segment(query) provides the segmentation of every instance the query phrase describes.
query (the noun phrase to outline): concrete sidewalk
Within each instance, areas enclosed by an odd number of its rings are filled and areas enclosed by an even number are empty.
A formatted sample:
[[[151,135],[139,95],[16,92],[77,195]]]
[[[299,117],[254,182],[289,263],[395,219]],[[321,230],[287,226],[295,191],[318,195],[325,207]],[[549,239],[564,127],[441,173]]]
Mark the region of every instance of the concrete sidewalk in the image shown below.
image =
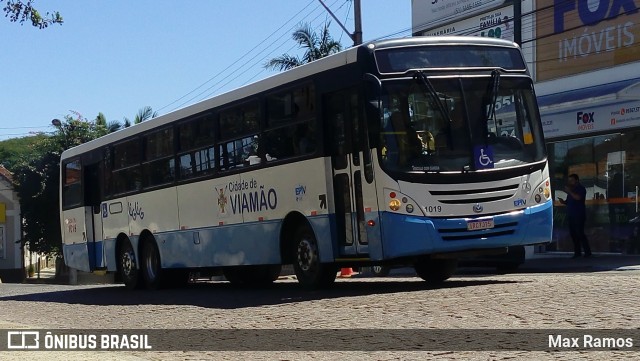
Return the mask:
[[[54,267],[41,269],[40,271],[39,278],[37,271],[33,277],[29,277],[25,279],[25,283],[36,284],[71,284],[69,276],[63,277],[56,277],[56,271]],[[79,271],[77,271],[76,281],[72,284],[106,284],[113,283],[113,274],[106,274],[103,272],[90,273]]]

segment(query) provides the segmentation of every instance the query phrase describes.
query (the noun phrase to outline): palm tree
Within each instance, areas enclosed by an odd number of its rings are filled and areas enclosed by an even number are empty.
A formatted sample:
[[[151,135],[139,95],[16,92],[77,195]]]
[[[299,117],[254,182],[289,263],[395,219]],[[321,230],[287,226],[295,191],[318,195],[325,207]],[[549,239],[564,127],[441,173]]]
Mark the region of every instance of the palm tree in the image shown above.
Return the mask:
[[[152,107],[148,106],[144,106],[146,107],[140,108],[138,112],[134,118],[134,120],[133,124],[138,124],[144,121],[154,118],[158,116],[157,112],[152,110]],[[129,127],[131,125],[131,121],[126,117],[124,117],[124,121],[123,126],[125,128]]]
[[[307,49],[301,58],[287,54],[269,60],[264,66],[267,69],[274,69],[282,71],[290,69],[319,59],[338,52],[342,50],[342,45],[337,41],[333,39],[329,33],[329,28],[330,22],[326,22],[320,34],[317,34],[307,23],[299,25],[296,31],[292,34],[292,38],[299,44],[300,48]]]
[[[116,120],[112,121],[107,121],[106,116],[101,112],[99,112],[99,113],[95,120],[95,124],[98,126],[102,126],[106,129],[107,133],[112,133],[119,130],[123,128],[123,124]]]

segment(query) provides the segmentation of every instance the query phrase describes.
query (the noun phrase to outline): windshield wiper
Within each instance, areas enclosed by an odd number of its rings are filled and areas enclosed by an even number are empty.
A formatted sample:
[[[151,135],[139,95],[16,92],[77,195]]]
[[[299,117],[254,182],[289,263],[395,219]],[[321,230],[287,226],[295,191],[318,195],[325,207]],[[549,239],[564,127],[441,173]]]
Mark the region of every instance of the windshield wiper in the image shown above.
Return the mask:
[[[422,71],[416,71],[413,79],[419,80],[428,90],[428,94],[432,101],[434,103],[444,119],[451,122],[450,114],[448,110],[441,101],[437,92],[428,78]]]
[[[431,99],[432,102],[436,107],[443,118],[447,121],[448,129],[447,136],[448,134],[448,140],[449,148],[453,150],[453,137],[451,129],[451,125],[452,121],[449,111],[445,105],[441,101],[438,93],[426,75],[421,71],[419,70],[415,72],[414,79],[418,81],[428,89],[427,94]]]
[[[486,117],[486,123],[490,119],[494,119],[495,117],[496,104],[498,96],[500,83],[500,71],[496,69],[491,72],[491,78],[490,89],[487,98],[488,105]]]

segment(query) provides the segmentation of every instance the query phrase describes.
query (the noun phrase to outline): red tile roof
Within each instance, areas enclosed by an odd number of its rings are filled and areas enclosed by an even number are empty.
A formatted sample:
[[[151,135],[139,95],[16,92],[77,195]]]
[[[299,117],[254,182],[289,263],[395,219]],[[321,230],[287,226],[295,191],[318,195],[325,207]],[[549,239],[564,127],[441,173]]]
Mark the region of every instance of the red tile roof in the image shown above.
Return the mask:
[[[11,172],[1,165],[0,166],[0,176],[4,178],[11,184],[13,184],[13,175]]]

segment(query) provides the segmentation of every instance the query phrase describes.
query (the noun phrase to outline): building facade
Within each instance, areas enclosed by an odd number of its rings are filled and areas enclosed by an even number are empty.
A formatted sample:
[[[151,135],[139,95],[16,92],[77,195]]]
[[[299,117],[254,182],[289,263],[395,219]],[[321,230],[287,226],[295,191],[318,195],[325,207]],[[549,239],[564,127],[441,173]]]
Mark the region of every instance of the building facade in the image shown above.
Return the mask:
[[[21,234],[20,217],[20,203],[16,192],[14,191],[12,175],[8,170],[0,165],[0,279],[3,282],[21,282],[25,276],[22,251],[20,243]]]
[[[548,248],[567,252],[573,250],[567,227],[565,207],[558,200],[567,198],[564,188],[569,174],[578,174],[587,191],[587,235],[595,252],[637,252],[633,224],[628,222],[637,215],[640,175],[640,0],[525,0],[518,3],[502,0],[412,0],[412,23],[414,35],[471,35],[499,37],[519,42],[535,80],[549,159],[554,202],[554,242]]]
[[[628,222],[638,213],[638,188],[640,184],[640,62],[640,0],[605,0],[571,1],[538,0],[536,16],[536,87],[547,143],[555,202],[554,228],[555,247],[560,250],[571,250],[571,244],[567,229],[565,208],[557,200],[567,198],[563,188],[569,174],[578,174],[587,191],[587,235],[595,252],[634,252],[633,225]]]

